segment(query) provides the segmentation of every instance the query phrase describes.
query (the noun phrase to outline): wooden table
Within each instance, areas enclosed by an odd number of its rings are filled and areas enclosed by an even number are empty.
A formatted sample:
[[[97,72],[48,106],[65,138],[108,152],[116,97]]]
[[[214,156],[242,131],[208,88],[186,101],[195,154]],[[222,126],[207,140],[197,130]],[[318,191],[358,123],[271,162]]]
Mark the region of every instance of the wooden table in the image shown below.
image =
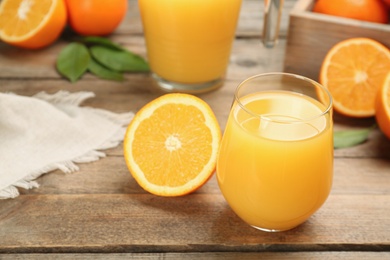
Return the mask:
[[[261,257],[275,259],[390,259],[390,142],[376,129],[371,133],[368,141],[360,146],[335,151],[334,182],[331,194],[324,206],[304,224],[290,231],[278,233],[267,233],[256,230],[243,223],[231,210],[220,193],[215,177],[195,193],[183,197],[167,198],[151,195],[140,188],[130,174],[125,164],[121,146],[107,151],[107,157],[93,163],[79,164],[81,171],[71,174],[65,174],[60,171],[51,172],[39,178],[40,189],[22,190],[20,197],[0,201],[0,259],[47,259],[56,258],[75,259],[88,257],[96,259],[115,259],[125,257],[144,259],[162,259],[166,257],[178,259],[257,259]],[[143,105],[162,94],[152,89],[149,74],[127,74],[124,82],[103,81],[89,74],[73,85],[59,76],[54,66],[57,55],[66,43],[63,39],[48,48],[36,51],[21,50],[4,44],[0,44],[0,90],[4,92],[11,91],[21,95],[30,96],[40,91],[52,93],[62,90],[75,91],[93,91],[97,97],[87,101],[85,105],[119,112],[138,111]],[[263,72],[283,70],[283,66],[288,18],[287,13],[296,1],[285,1],[284,17],[279,45],[274,50],[266,50],[260,43],[263,2],[254,0],[244,0],[241,15],[226,82],[222,88],[210,93],[200,95],[213,109],[223,130],[225,125],[234,90],[239,82],[249,76]],[[128,15],[111,39],[146,57],[144,41],[136,1],[131,0]],[[372,125],[375,119],[357,120],[348,119],[335,114],[335,129],[356,129]]]

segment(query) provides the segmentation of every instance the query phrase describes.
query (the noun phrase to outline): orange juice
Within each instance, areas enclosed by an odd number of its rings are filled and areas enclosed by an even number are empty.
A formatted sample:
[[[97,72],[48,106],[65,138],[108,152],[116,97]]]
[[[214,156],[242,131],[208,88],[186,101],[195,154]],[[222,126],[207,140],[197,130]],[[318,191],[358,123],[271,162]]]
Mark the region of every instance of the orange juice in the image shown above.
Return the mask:
[[[333,144],[332,125],[329,113],[319,116],[325,109],[324,105],[312,98],[304,95],[283,91],[272,91],[255,93],[240,98],[241,105],[253,112],[244,111],[235,101],[231,110],[221,145],[217,166],[217,177],[221,191],[234,212],[247,223],[260,229],[271,230],[285,230],[290,229],[302,223],[314,213],[325,201],[331,189],[333,170]]]
[[[149,63],[152,71],[160,77],[168,81],[184,83],[201,83],[216,80],[222,77],[225,73],[228,63],[233,40],[235,35],[235,30],[241,4],[241,0],[138,0],[143,24]]]

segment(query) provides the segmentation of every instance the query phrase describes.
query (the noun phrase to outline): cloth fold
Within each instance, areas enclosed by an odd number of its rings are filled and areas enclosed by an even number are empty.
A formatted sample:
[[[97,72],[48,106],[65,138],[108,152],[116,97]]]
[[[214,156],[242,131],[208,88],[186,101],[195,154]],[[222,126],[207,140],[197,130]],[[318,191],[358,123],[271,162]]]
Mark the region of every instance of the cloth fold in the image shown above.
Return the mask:
[[[60,91],[54,94],[41,92],[31,97],[22,96],[11,93],[0,93],[0,199],[14,198],[19,195],[18,188],[31,189],[39,186],[35,179],[45,173],[58,169],[66,173],[78,171],[77,163],[85,163],[95,161],[105,156],[103,150],[115,147],[123,140],[127,126],[135,114],[131,112],[117,114],[106,110],[82,106],[79,105],[87,99],[95,96],[93,92],[74,92]]]

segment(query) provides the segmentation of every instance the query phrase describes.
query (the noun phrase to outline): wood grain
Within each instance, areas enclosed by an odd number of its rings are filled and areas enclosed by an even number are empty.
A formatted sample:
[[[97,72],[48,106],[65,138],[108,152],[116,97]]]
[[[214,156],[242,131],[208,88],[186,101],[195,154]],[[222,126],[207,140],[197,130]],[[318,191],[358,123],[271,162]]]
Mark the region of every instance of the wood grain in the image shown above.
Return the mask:
[[[390,238],[388,234],[390,219],[388,212],[390,205],[390,195],[331,195],[322,209],[301,226],[287,232],[273,233],[260,232],[241,221],[230,209],[220,194],[193,194],[188,196],[175,198],[165,198],[144,194],[67,194],[53,195],[25,195],[16,200],[9,200],[3,203],[1,210],[1,230],[7,235],[2,238],[1,253],[63,252],[197,252],[221,251],[234,252],[282,251],[355,250],[390,250]]]
[[[390,192],[388,188],[389,168],[390,162],[373,159],[341,159],[335,161],[335,175],[332,193],[322,209],[304,224],[291,231],[279,233],[266,233],[255,230],[244,223],[231,211],[219,191],[214,178],[198,191],[190,195],[177,198],[163,198],[148,194],[139,187],[129,173],[121,157],[112,157],[90,164],[82,166],[81,171],[73,174],[64,174],[57,171],[41,178],[41,188],[23,193],[18,199],[2,201],[0,212],[0,229],[4,235],[0,252],[5,253],[50,252],[171,252],[235,251],[252,252],[262,251],[373,250],[390,250],[390,239],[388,227],[390,223]],[[351,163],[357,164],[354,168],[350,167]]]
[[[80,171],[69,174],[64,174],[59,170],[45,175],[39,179],[40,188],[26,191],[21,189],[23,194],[37,194],[35,195],[53,194],[148,194],[140,188],[130,174],[124,161],[123,155],[111,156],[98,161],[86,164],[79,164]],[[386,160],[367,158],[336,158],[334,165],[334,177],[332,194],[343,195],[354,195],[358,194],[363,195],[390,195],[390,191],[388,181],[390,177],[390,161]],[[215,176],[213,176],[202,188],[195,192],[197,194],[221,194],[219,190]],[[353,163],[356,167],[350,167]]]
[[[65,174],[58,170],[46,174],[37,180],[41,187],[31,190],[21,190],[21,195],[15,199],[0,200],[0,259],[116,259],[123,258],[146,259],[260,259],[389,259],[390,254],[390,142],[378,129],[374,129],[366,143],[350,148],[335,150],[333,189],[329,198],[321,209],[304,224],[290,231],[279,233],[264,233],[249,227],[232,212],[220,192],[215,176],[199,190],[187,196],[175,198],[158,197],[145,192],[131,176],[126,166],[121,145],[106,152],[107,156],[98,161],[86,164],[79,164],[80,171],[70,174]],[[137,111],[148,102],[161,95],[147,73],[127,73],[123,82],[102,81],[91,75],[86,75],[76,83],[72,84],[60,77],[55,68],[56,56],[69,40],[69,31],[55,44],[43,50],[33,51],[22,50],[0,43],[0,91],[29,96],[41,91],[54,93],[60,90],[77,91],[93,91],[96,96],[86,101],[83,105],[119,112]],[[286,1],[279,45],[273,49],[265,49],[260,42],[263,1],[244,0],[237,33],[224,86],[216,91],[200,95],[212,108],[223,130],[225,126],[235,88],[244,79],[258,73],[283,70],[285,57],[297,62],[310,74],[317,70],[310,65],[311,56],[303,62],[286,47],[292,36],[286,38],[288,25],[288,13],[297,1],[293,0]],[[130,0],[129,12],[125,21],[110,38],[142,56],[147,57],[136,1]],[[335,114],[335,130],[356,129],[372,126],[375,122],[373,118],[361,120],[348,118]],[[306,42],[299,42],[300,31],[312,26],[298,19],[294,23],[294,35],[297,48],[306,48]]]
[[[29,255],[23,254],[0,254],[0,258],[4,260],[14,259],[33,260],[62,259],[70,259],[74,260],[81,259],[94,259],[98,260],[103,259],[110,259],[114,260],[119,259],[152,260],[155,259],[162,260],[160,259],[185,260],[194,259],[211,260],[215,259],[232,260],[240,259],[245,260],[256,260],[260,259],[281,260],[327,260],[331,259],[338,260],[351,260],[362,259],[381,260],[390,258],[390,252],[298,252],[284,252],[280,253],[276,252],[244,253],[229,252],[231,253],[221,252],[209,253],[117,253],[95,254],[91,253],[79,254],[33,254]]]

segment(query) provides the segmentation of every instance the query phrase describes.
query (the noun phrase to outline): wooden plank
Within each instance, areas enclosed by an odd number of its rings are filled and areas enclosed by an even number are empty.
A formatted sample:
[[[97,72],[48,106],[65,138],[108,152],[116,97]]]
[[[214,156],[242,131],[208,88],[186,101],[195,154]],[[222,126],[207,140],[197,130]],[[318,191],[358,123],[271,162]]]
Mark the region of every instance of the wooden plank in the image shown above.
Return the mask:
[[[64,259],[64,260],[69,259],[75,260],[79,259],[114,260],[119,259],[150,260],[155,259],[188,260],[192,259],[197,260],[216,260],[220,259],[227,260],[234,260],[238,259],[243,260],[256,260],[260,259],[279,260],[326,260],[330,259],[339,260],[351,260],[362,259],[381,260],[390,258],[390,252],[288,252],[242,253],[210,252],[208,253],[132,253],[110,254],[94,254],[90,253],[80,254],[33,254],[29,255],[23,254],[0,254],[0,258],[4,260],[14,259],[33,260]]]
[[[0,229],[2,234],[0,253],[40,253],[135,252],[246,252],[281,251],[373,251],[390,250],[390,235],[388,228],[390,224],[390,195],[331,195],[323,208],[302,225],[290,231],[275,233],[262,232],[247,225],[232,212],[221,195],[209,194],[194,194],[184,197],[166,198],[145,194],[109,194],[81,195],[68,194],[64,195],[22,195],[16,200],[6,200],[1,207]]]
[[[70,174],[65,174],[60,171],[51,172],[38,179],[40,185],[39,189],[27,190],[20,189],[22,194],[91,194],[148,194],[140,188],[132,177],[126,166],[122,155],[119,156],[109,156],[98,161],[86,164],[79,164],[80,171]],[[390,167],[390,160],[360,158],[356,159],[350,158],[340,158],[335,160],[334,171],[334,177],[332,194],[339,195],[349,195],[353,196],[357,194],[364,195],[390,195],[389,171]],[[220,191],[214,175],[196,194],[213,194],[220,195]],[[0,207],[6,202],[0,200]]]

